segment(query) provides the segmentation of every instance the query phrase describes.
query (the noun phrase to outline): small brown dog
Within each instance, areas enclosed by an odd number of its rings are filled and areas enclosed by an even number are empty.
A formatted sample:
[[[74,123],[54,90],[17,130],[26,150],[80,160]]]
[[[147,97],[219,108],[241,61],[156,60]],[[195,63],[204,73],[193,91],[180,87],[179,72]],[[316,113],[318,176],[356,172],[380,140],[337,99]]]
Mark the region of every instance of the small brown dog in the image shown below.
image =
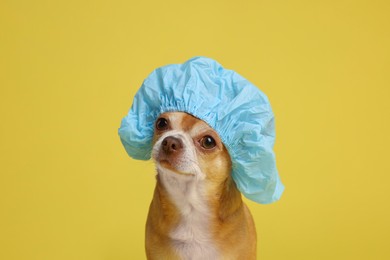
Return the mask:
[[[215,131],[203,121],[189,114],[181,112],[168,112],[160,115],[155,124],[154,144],[152,156],[156,164],[157,172],[157,181],[153,199],[151,203],[146,226],[146,253],[148,259],[249,259],[256,259],[256,232],[252,217],[247,207],[242,201],[241,194],[231,176],[231,160],[228,152]]]

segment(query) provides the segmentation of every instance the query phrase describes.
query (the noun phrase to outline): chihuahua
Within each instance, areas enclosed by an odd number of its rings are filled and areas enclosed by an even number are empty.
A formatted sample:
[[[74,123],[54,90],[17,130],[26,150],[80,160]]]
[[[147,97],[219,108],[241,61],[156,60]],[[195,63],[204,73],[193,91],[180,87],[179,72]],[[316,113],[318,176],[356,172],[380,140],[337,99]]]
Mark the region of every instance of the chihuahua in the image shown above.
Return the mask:
[[[231,176],[232,164],[229,154],[217,133],[205,122],[189,114],[182,112],[168,112],[160,115],[155,124],[152,157],[155,162],[157,171],[156,177],[157,181],[146,224],[146,257],[151,260],[172,259],[244,259],[248,260],[256,259],[256,232],[252,216],[242,199],[241,194]]]

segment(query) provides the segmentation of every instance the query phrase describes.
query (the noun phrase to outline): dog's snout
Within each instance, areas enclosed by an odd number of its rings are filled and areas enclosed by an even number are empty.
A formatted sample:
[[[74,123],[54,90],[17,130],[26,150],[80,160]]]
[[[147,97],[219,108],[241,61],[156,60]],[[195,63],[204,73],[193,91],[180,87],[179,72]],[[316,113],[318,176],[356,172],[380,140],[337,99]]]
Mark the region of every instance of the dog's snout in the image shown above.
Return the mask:
[[[171,153],[180,151],[183,147],[183,143],[182,143],[181,139],[175,137],[169,136],[165,138],[162,143],[162,148],[164,152]]]

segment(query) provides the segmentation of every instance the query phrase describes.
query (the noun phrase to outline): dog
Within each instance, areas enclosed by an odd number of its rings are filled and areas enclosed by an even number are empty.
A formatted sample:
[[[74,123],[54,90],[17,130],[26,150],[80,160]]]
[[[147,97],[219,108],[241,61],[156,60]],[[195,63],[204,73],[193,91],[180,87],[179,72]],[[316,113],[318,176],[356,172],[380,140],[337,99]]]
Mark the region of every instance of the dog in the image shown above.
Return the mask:
[[[168,112],[160,115],[155,123],[152,156],[157,169],[156,184],[152,201],[150,205],[146,226],[145,245],[148,260],[175,259],[244,259],[248,260],[256,259],[256,232],[252,215],[242,199],[241,194],[231,176],[232,164],[229,154],[217,133],[206,123],[200,119],[184,112]]]

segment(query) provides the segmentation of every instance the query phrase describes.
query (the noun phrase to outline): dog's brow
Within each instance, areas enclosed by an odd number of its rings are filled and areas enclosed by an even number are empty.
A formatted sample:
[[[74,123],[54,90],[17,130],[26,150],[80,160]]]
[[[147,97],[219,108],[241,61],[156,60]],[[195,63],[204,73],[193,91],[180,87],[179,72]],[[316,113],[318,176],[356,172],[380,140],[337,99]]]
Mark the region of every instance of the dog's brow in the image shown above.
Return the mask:
[[[206,123],[199,121],[201,122],[197,122],[195,126],[191,129],[191,133],[192,132],[195,134],[197,134],[208,131],[208,130],[212,130],[211,129]]]
[[[192,136],[200,135],[198,134],[208,131],[214,131],[206,122],[189,114],[183,114],[183,116],[181,119],[181,129],[186,132],[190,132],[188,133]]]
[[[180,129],[181,127],[181,122],[183,119],[183,115],[180,113],[171,113],[167,112],[169,113],[162,114],[168,118],[172,129]]]
[[[191,133],[189,134],[191,135],[196,135],[198,134],[209,130],[212,129],[209,125],[200,119],[197,118],[189,114],[182,112],[169,112],[167,113],[162,114],[169,119],[171,126],[172,129],[182,130],[182,131]]]
[[[198,119],[191,115],[187,114],[184,113],[182,118],[181,119],[181,129],[186,132],[192,130],[197,127],[198,124],[201,123],[202,123],[202,121]]]

